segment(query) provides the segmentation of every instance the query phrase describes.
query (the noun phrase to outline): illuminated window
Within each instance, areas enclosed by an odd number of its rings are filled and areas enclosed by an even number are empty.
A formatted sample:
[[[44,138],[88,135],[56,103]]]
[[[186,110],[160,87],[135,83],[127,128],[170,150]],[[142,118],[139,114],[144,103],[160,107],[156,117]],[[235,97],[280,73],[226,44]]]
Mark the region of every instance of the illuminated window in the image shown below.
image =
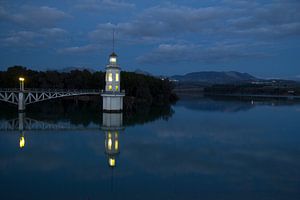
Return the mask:
[[[112,82],[113,78],[112,77],[112,73],[109,73],[108,76],[108,81],[111,82]]]
[[[111,92],[112,89],[112,85],[109,85],[108,88]]]
[[[110,137],[108,140],[108,150],[111,150],[112,148],[112,139]]]
[[[119,73],[116,73],[116,78],[115,79],[118,83],[119,79]]]
[[[108,150],[111,150],[112,146],[112,136],[110,132],[108,132],[108,136],[107,145]]]
[[[118,140],[115,140],[115,149],[117,152],[118,148]]]
[[[117,84],[115,87],[116,92],[117,91],[119,90],[119,86]]]

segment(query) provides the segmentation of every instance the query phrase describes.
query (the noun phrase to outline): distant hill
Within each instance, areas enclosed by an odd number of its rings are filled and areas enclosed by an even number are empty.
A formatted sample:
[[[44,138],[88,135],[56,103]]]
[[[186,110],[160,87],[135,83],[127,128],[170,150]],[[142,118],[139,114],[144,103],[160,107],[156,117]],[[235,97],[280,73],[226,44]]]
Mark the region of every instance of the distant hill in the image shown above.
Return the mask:
[[[146,71],[140,69],[136,69],[134,72],[134,73],[139,74],[150,76],[154,76],[152,74]]]
[[[235,83],[239,83],[250,82],[259,80],[259,79],[247,73],[242,73],[234,71],[222,72],[209,71],[205,71],[203,72],[196,72],[190,73],[183,75],[179,75],[171,76],[170,79],[175,81],[182,82],[192,82],[196,83],[197,82],[201,83],[214,84],[222,84]]]
[[[86,70],[92,73],[96,72],[95,71],[95,70],[90,68],[84,67],[68,67],[64,68],[56,71],[63,73],[68,73],[75,70],[82,71]]]
[[[300,76],[296,76],[296,77],[287,78],[288,80],[292,80],[298,82],[300,82]]]

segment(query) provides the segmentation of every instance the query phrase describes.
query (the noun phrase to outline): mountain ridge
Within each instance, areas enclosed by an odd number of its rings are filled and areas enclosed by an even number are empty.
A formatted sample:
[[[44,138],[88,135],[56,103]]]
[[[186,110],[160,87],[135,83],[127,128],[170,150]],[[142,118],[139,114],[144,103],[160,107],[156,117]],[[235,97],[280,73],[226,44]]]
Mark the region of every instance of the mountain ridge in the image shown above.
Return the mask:
[[[215,71],[203,71],[199,72],[194,72],[188,73],[184,75],[175,75],[170,77],[171,80],[178,82],[202,82],[218,84],[232,83],[241,82],[251,82],[260,80],[260,79],[253,76],[248,73],[244,73],[235,71],[219,71],[221,72]]]

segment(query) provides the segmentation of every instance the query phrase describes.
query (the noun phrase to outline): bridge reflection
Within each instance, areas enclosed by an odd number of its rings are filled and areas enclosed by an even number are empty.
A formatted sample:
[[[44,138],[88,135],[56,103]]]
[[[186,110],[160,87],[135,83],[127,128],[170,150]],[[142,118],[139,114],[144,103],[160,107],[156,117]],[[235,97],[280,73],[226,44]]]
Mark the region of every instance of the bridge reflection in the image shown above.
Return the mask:
[[[46,121],[37,120],[32,118],[26,117],[26,113],[21,112],[19,113],[18,114],[18,118],[16,118],[8,120],[0,120],[0,131],[15,131],[20,130],[18,131],[33,130],[94,130],[99,129],[98,125],[93,126],[85,127],[77,125],[67,122],[63,122],[53,123]]]
[[[26,131],[58,130],[62,131],[75,130],[94,130],[98,131],[100,130],[104,133],[105,137],[104,143],[105,149],[105,154],[107,159],[108,167],[112,168],[116,167],[116,160],[120,152],[119,134],[125,130],[125,128],[123,125],[123,113],[102,113],[102,126],[97,125],[86,127],[75,125],[71,123],[65,123],[61,122],[57,123],[52,123],[45,121],[41,121],[27,117],[25,112],[18,113],[18,117],[10,120],[0,120],[0,131],[15,131],[19,132],[19,148],[25,148],[26,142]]]

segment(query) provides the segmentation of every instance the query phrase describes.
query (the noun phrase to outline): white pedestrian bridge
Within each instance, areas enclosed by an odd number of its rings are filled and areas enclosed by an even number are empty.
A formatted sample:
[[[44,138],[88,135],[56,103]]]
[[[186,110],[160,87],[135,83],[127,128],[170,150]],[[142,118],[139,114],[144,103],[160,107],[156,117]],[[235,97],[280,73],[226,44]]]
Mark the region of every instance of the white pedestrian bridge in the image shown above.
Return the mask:
[[[18,105],[18,107],[20,111],[25,110],[25,106],[29,104],[31,104],[42,101],[54,99],[58,98],[75,96],[92,95],[99,95],[100,97],[101,91],[102,90],[88,89],[81,90],[77,89],[37,89],[33,88],[24,90],[8,88],[2,89],[4,88],[0,88],[0,101],[2,101],[13,104]]]

